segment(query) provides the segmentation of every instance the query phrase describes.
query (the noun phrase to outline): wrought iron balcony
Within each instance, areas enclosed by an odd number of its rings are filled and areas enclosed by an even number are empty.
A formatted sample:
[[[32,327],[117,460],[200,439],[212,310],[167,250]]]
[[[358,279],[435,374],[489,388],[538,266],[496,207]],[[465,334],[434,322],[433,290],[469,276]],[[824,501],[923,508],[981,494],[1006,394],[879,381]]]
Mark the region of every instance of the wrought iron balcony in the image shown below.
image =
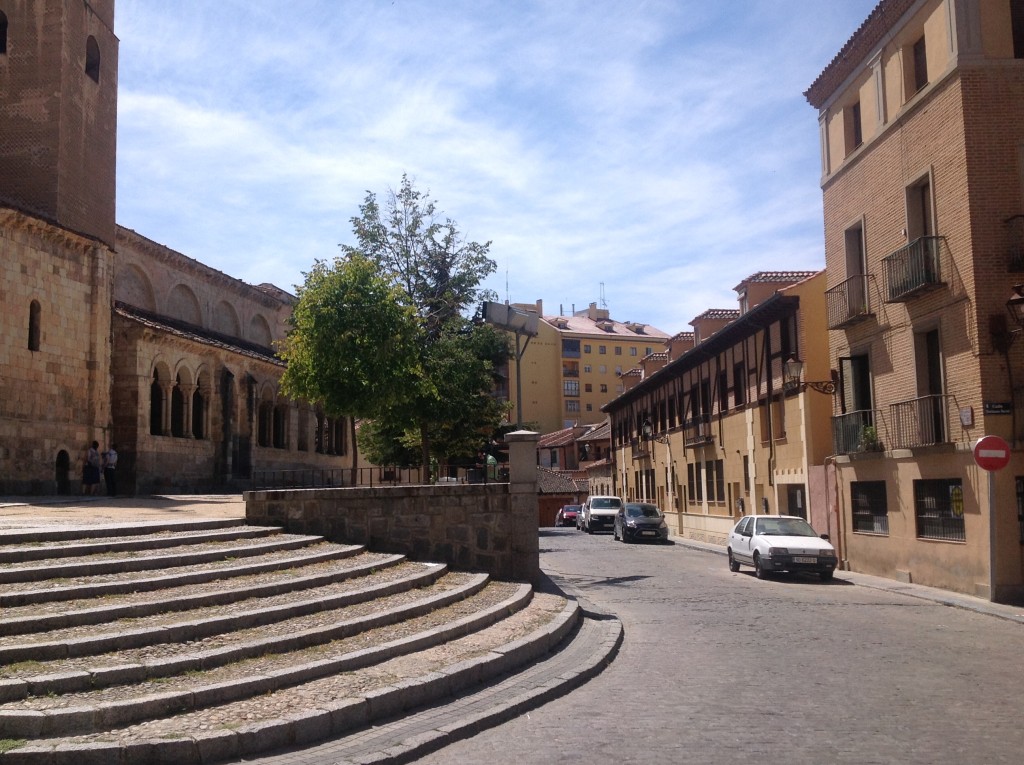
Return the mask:
[[[921,293],[934,289],[943,284],[940,263],[943,237],[929,236],[919,238],[883,259],[883,263],[887,302],[904,302]]]
[[[868,287],[869,274],[859,274],[850,277],[838,285],[826,291],[827,312],[829,329],[839,329],[860,322],[873,316]]]
[[[711,419],[710,415],[699,415],[684,422],[684,446],[698,446],[711,443],[713,439],[711,425]]]
[[[880,451],[884,450],[884,444],[878,431],[878,426],[880,419],[877,415],[878,409],[856,411],[832,417],[833,453],[838,455],[872,451]]]
[[[890,414],[893,427],[893,448],[908,448],[946,443],[948,439],[949,396],[942,394],[924,396],[890,405]]]

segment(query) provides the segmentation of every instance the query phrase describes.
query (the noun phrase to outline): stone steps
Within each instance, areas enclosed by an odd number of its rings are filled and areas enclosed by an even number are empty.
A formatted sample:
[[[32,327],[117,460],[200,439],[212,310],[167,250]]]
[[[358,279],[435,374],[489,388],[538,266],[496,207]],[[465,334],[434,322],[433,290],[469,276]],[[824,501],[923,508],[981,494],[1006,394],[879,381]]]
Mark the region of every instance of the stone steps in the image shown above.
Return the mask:
[[[461,693],[515,672],[569,643],[583,617],[576,602],[555,594],[535,594],[530,586],[490,581],[486,575],[452,572],[442,565],[407,562],[403,558],[270,530],[237,536],[226,527],[189,528],[169,539],[170,529],[141,525],[80,531],[78,536],[26,539],[27,534],[0,534],[0,597],[15,605],[4,607],[0,639],[0,761],[16,763],[203,763],[322,739]],[[249,556],[243,566],[217,564],[241,548]],[[33,552],[30,564],[18,560],[18,551],[52,549],[52,560]],[[79,572],[72,581],[62,581],[69,567]]]

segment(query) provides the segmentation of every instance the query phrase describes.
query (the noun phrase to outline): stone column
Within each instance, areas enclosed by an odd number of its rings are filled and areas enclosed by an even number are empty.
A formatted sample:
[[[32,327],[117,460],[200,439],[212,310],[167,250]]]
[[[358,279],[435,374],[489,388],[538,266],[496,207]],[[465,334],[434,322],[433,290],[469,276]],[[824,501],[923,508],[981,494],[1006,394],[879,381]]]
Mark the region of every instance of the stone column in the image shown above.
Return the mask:
[[[171,425],[172,397],[172,392],[176,383],[168,382],[160,382],[162,397],[162,411],[161,434],[168,437],[172,434]]]
[[[192,398],[194,392],[197,386],[192,384],[186,385],[179,385],[182,391],[183,402],[182,411],[183,420],[182,427],[183,437],[188,438],[193,438],[192,423],[192,407],[193,403]]]
[[[527,581],[536,584],[540,577],[539,556],[539,539],[538,486],[536,452],[539,433],[522,430],[507,434],[505,439],[509,446],[509,496],[512,521],[512,535],[513,577],[518,580]]]

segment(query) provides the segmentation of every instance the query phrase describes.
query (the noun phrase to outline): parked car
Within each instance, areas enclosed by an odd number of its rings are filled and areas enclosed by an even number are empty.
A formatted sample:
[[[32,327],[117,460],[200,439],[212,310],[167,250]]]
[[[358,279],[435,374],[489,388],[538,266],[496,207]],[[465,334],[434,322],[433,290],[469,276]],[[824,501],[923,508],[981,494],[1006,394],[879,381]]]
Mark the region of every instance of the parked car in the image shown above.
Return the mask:
[[[742,518],[730,532],[727,545],[727,551],[730,570],[739,572],[741,564],[753,566],[757,577],[761,580],[774,571],[806,572],[817,573],[824,582],[830,580],[838,563],[835,550],[825,535],[820,536],[804,519],[794,516],[753,515]]]
[[[657,541],[668,541],[668,527],[663,515],[658,507],[649,503],[637,503],[627,502],[618,512],[614,518],[613,535],[615,539],[620,539],[625,543],[642,540]]]
[[[576,504],[569,504],[561,506],[556,515],[555,522],[555,526],[561,526],[576,525],[576,520],[582,505]]]
[[[607,495],[595,495],[587,498],[582,510],[582,521],[578,521],[578,525],[585,531],[591,534],[596,530],[608,529],[614,526],[614,518],[623,505],[621,498]]]

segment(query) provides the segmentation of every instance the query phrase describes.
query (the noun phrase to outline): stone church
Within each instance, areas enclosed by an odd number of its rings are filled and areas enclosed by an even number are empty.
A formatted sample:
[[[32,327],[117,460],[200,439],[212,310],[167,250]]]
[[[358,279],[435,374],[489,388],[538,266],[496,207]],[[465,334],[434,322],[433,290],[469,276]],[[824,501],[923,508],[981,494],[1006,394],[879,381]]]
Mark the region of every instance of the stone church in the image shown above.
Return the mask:
[[[238,491],[269,471],[354,469],[354,425],[349,420],[329,418],[310,404],[285,398],[278,389],[283,366],[272,348],[284,335],[294,297],[271,284],[249,285],[115,223],[115,178],[118,41],[114,33],[114,0],[0,0],[0,453],[0,494],[78,493],[84,450],[95,439],[102,450],[115,443],[119,454],[117,489],[122,493]]]

